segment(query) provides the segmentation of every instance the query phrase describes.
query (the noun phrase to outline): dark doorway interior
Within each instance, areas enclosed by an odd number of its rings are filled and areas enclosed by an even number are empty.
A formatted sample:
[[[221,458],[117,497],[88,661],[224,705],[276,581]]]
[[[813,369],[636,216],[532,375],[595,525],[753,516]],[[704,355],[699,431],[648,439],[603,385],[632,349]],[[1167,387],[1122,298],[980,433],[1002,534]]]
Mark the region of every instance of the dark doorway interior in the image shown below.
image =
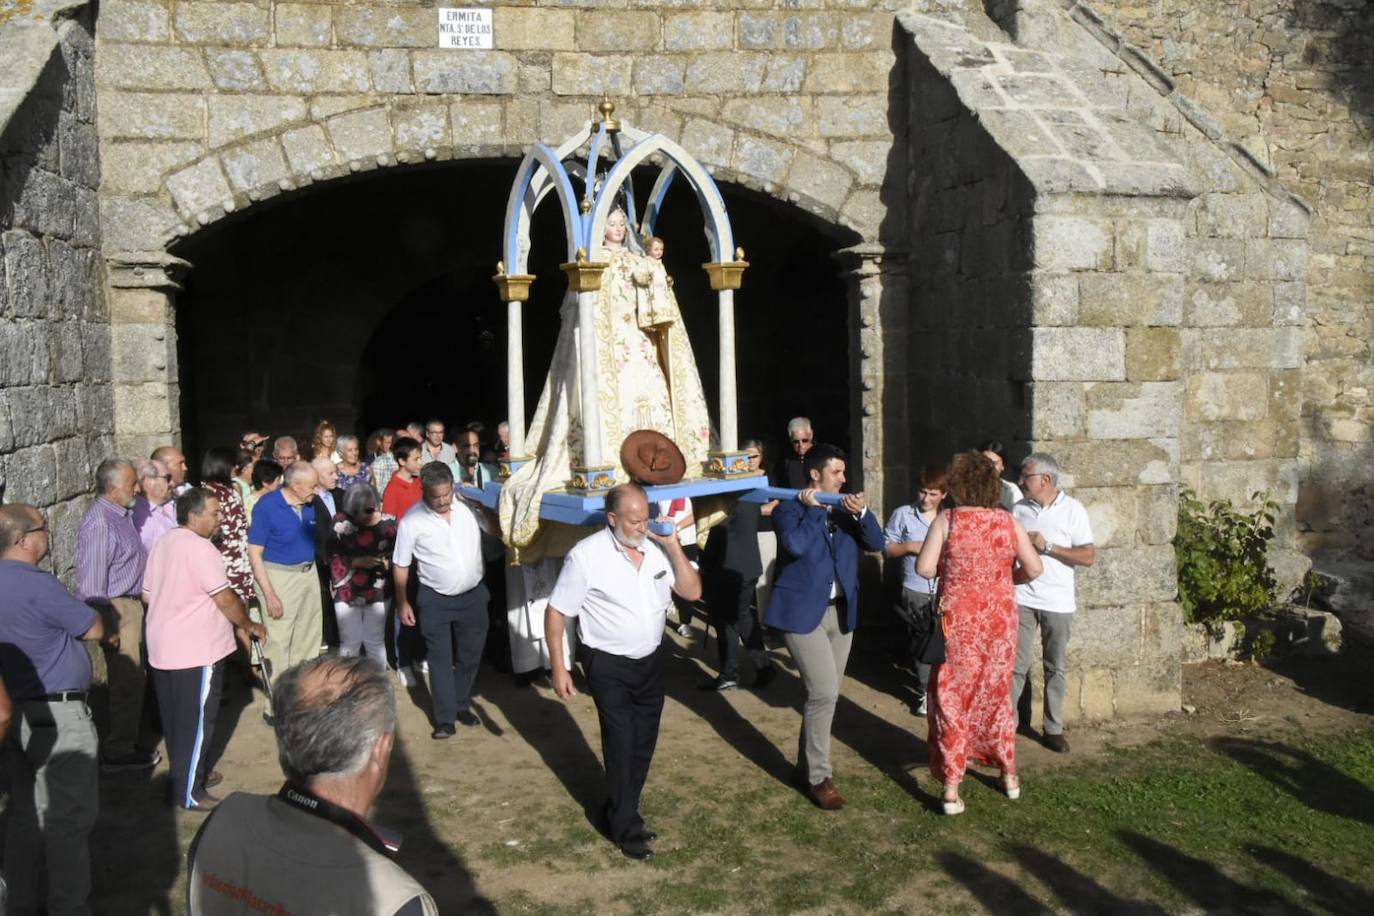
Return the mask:
[[[215,444],[234,443],[245,428],[304,437],[319,419],[329,418],[343,431],[364,434],[373,428],[437,415],[452,426],[475,418],[492,425],[505,417],[506,310],[490,280],[498,260],[505,203],[516,162],[470,161],[381,171],[332,182],[252,208],[189,239],[175,252],[194,264],[177,304],[186,449],[192,456]],[[740,434],[783,442],[786,419],[798,413],[812,416],[820,438],[849,445],[846,293],[832,254],[853,238],[769,197],[727,186],[724,191],[739,244],[752,264],[736,302]],[[717,305],[700,264],[709,259],[699,212],[689,190],[680,183],[673,189],[658,228],[714,416],[717,402]],[[538,277],[524,312],[527,415],[535,408],[556,338],[565,280],[557,265],[567,257],[555,201],[545,202],[533,226],[530,271]],[[645,190],[653,175],[635,176]]]

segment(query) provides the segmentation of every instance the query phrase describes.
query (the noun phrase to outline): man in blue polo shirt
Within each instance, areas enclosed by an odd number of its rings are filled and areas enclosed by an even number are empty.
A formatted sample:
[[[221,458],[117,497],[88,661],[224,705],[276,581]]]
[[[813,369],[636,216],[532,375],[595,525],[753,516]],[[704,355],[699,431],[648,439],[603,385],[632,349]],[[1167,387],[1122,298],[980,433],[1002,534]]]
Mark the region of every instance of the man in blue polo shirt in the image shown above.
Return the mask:
[[[282,672],[302,661],[318,656],[322,637],[322,598],[315,568],[316,516],[312,503],[319,476],[309,463],[299,460],[285,469],[282,487],[262,497],[255,505],[248,536],[250,562],[265,616],[263,621],[268,637],[264,651],[272,672]],[[265,698],[264,721],[273,726],[271,696]]]
[[[40,910],[39,885],[47,861],[47,913],[87,913],[91,882],[88,837],[98,814],[97,736],[86,699],[92,676],[90,656],[78,640],[103,638],[104,628],[99,613],[71,595],[56,578],[36,566],[49,551],[49,534],[43,517],[30,505],[14,504],[0,507],[0,593],[5,596],[5,611],[0,616],[0,673],[12,697],[14,709],[10,739],[3,745],[11,798],[5,853],[10,912],[27,913]]]

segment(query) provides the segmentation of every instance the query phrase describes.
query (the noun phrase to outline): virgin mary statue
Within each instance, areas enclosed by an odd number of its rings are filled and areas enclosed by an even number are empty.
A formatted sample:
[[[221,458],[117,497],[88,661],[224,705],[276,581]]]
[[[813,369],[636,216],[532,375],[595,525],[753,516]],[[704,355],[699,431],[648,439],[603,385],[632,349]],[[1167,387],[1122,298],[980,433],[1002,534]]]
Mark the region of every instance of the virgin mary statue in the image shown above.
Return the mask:
[[[568,292],[560,311],[561,327],[550,369],[526,441],[535,458],[515,472],[502,489],[500,500],[501,524],[516,563],[534,562],[548,552],[561,552],[556,545],[542,543],[539,509],[543,493],[568,486],[574,465],[585,466],[583,447],[588,436],[598,436],[604,461],[615,464],[617,481],[628,479],[619,462],[620,446],[631,431],[651,428],[671,438],[683,452],[690,477],[700,475],[711,444],[710,418],[690,342],[662,262],[631,250],[627,245],[628,226],[625,213],[617,208],[606,219],[603,247],[608,265],[603,274],[591,331],[595,336],[601,429],[586,430],[581,420],[577,364],[579,327],[576,293]]]

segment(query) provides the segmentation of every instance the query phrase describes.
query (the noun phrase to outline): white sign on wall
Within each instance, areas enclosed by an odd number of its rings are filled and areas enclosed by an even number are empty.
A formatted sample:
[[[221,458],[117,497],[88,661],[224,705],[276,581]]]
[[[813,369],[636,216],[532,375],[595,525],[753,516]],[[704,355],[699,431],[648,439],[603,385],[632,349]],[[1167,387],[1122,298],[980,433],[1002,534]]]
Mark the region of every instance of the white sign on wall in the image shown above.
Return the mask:
[[[441,7],[437,9],[439,47],[449,49],[493,49],[493,11],[489,9],[465,9]]]

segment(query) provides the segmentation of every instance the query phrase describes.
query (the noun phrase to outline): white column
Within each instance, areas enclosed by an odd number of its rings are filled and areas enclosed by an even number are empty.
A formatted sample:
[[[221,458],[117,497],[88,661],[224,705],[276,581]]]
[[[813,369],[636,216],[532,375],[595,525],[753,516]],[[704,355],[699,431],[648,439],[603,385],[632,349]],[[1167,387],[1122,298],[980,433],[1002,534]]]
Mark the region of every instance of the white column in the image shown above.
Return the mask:
[[[721,451],[728,452],[737,450],[737,412],[736,389],[735,336],[733,297],[733,289],[718,290],[719,318],[719,365],[718,369],[719,391],[719,430]]]
[[[587,467],[594,467],[603,464],[601,450],[601,424],[599,412],[598,384],[596,358],[596,337],[594,325],[597,291],[584,292],[578,292],[579,355],[578,363],[583,439],[583,464]]]
[[[512,300],[507,302],[508,312],[508,363],[507,420],[509,427],[509,452],[512,457],[521,457],[525,455],[525,439],[526,429],[524,413],[525,406],[524,383],[522,313],[522,301]]]

